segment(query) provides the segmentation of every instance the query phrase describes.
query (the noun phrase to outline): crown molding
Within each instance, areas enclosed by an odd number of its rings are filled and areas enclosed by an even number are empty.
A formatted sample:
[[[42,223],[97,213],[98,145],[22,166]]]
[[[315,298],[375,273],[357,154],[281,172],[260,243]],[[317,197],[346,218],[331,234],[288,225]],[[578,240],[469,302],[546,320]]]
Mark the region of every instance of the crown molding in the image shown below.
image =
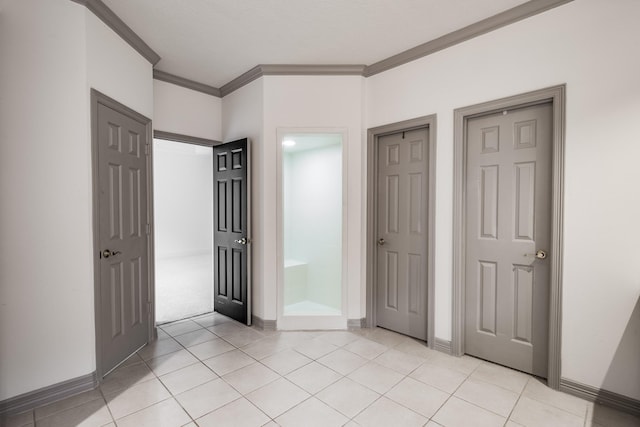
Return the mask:
[[[223,97],[263,76],[269,76],[286,75],[290,76],[297,75],[353,75],[362,76],[366,65],[324,65],[288,64],[260,64],[234,79],[220,88],[222,97]]]
[[[133,48],[154,66],[161,60],[160,56],[149,46],[126,24],[109,8],[100,0],[70,0],[82,5],[92,12]]]
[[[229,94],[242,87],[263,76],[262,70],[260,64],[222,86],[220,89],[222,98]]]
[[[435,39],[375,63],[366,67],[363,74],[364,77],[369,77],[423,57],[503,27],[567,3],[574,0],[532,0],[520,5]]]
[[[367,66],[363,65],[307,65],[285,64],[266,64],[258,65],[227,83],[219,89],[211,86],[154,69],[153,78],[218,97],[223,97],[265,75],[358,75],[369,77],[442,50],[484,34],[562,5],[575,0],[531,0],[520,5],[473,24]],[[154,66],[159,62],[160,56],[151,49],[143,40],[100,0],[70,0],[86,7],[111,28]]]
[[[197,91],[217,97],[221,98],[221,89],[201,83],[178,76],[155,69],[153,71],[153,78],[157,80],[162,81],[180,86]]]
[[[264,64],[259,66],[262,71],[262,75],[355,75],[362,76],[364,70],[366,66],[364,65],[312,65],[290,64]]]

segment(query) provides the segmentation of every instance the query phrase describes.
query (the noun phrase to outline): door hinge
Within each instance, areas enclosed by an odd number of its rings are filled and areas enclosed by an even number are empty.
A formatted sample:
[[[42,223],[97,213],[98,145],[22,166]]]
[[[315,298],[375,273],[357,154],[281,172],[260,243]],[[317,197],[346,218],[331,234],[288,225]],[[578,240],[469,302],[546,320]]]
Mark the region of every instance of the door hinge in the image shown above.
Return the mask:
[[[150,146],[149,144],[145,144],[144,147],[145,155],[149,156],[149,150],[150,152],[149,148]]]
[[[149,235],[150,233],[150,225],[148,222],[146,225],[146,234]]]

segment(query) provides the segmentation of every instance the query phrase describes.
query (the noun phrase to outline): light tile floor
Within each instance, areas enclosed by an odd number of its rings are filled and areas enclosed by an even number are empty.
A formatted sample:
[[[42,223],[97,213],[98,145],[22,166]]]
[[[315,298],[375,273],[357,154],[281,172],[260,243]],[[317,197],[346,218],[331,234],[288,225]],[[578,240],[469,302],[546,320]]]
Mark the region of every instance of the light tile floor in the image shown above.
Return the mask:
[[[537,378],[467,356],[456,358],[428,349],[422,342],[379,328],[348,331],[268,332],[245,326],[216,313],[161,326],[159,340],[143,348],[107,377],[98,389],[0,421],[6,427],[143,426],[232,426],[236,427],[271,426],[426,426],[430,427],[483,426],[615,427],[640,426],[640,419],[548,388]]]

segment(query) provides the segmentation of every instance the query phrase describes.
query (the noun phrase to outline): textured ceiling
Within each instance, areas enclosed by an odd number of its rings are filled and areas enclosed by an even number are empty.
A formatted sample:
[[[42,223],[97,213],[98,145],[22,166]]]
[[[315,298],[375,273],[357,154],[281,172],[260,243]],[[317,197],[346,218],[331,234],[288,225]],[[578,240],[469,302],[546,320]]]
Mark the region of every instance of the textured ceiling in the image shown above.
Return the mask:
[[[156,69],[219,88],[258,64],[371,64],[526,2],[528,0],[102,0],[154,50],[162,57]]]

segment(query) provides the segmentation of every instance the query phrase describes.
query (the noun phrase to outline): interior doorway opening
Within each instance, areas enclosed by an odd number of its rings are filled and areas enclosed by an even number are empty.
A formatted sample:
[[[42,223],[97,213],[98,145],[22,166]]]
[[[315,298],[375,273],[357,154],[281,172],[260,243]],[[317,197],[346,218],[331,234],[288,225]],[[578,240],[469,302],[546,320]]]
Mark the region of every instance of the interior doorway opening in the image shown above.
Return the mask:
[[[279,191],[278,212],[281,229],[278,237],[279,257],[279,308],[278,329],[340,329],[346,327],[345,290],[346,265],[344,252],[346,235],[345,218],[346,209],[344,172],[346,133],[341,129],[300,129],[290,130],[280,129],[278,133],[279,149]]]
[[[155,138],[153,142],[153,166],[155,233],[155,275],[156,323],[161,324],[213,311],[213,152],[212,147]]]
[[[284,315],[341,315],[342,234],[342,134],[326,134],[296,135],[290,134],[283,141],[283,182],[284,262]]]

